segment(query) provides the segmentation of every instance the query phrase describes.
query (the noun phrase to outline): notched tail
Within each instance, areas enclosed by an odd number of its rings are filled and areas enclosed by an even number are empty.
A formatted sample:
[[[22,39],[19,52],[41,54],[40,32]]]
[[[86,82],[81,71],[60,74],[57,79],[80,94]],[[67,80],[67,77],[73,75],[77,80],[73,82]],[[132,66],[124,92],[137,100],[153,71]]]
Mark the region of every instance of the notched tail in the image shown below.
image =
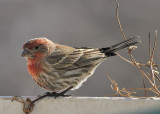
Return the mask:
[[[141,42],[141,40],[139,36],[135,36],[137,37],[133,37],[121,42],[114,45],[110,47],[102,48],[98,49],[103,53],[106,53],[104,54],[108,57],[116,55],[115,51],[116,52],[120,50],[128,47],[136,44],[140,42]]]

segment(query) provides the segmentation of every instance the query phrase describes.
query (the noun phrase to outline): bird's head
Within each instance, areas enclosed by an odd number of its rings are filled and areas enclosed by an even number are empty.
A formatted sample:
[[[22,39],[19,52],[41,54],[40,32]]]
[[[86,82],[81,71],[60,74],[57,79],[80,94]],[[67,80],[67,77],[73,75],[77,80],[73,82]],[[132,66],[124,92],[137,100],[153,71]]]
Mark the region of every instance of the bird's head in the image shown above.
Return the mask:
[[[42,58],[48,55],[50,52],[55,46],[55,44],[51,41],[46,38],[36,38],[32,39],[27,42],[23,45],[23,49],[24,49],[21,55],[22,57],[26,57],[28,59],[35,59]]]

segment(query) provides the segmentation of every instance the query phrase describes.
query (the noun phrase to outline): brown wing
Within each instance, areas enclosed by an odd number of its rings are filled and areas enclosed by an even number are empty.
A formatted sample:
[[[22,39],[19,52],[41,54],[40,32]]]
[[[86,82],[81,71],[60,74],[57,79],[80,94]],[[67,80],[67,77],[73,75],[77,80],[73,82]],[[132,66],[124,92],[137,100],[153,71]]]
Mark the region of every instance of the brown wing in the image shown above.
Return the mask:
[[[78,64],[80,66],[86,65],[89,64],[93,64],[96,63],[94,64],[98,63],[95,61],[104,60],[102,59],[106,58],[104,54],[102,53],[97,49],[84,49],[83,52],[84,53],[83,56],[75,63]]]
[[[49,56],[48,56],[46,60],[47,60],[47,62],[51,63],[53,68],[56,70],[64,69],[65,68],[72,65],[83,55],[83,51],[81,50],[76,49],[71,47],[60,45],[58,46],[57,46],[54,52]]]
[[[92,66],[94,67],[98,64],[104,60],[104,58],[106,58],[104,54],[99,51],[98,49],[88,48],[73,48],[63,47],[61,44],[61,47],[56,49],[51,55],[47,57],[47,61],[52,64],[52,67],[56,70],[73,70],[79,68],[88,66]]]
[[[81,49],[79,50],[83,51],[83,55],[71,66],[70,66],[66,69],[71,69],[84,68],[85,66],[85,68],[89,67],[93,68],[91,67],[95,67],[100,63],[107,57],[97,49],[89,48],[91,49]]]

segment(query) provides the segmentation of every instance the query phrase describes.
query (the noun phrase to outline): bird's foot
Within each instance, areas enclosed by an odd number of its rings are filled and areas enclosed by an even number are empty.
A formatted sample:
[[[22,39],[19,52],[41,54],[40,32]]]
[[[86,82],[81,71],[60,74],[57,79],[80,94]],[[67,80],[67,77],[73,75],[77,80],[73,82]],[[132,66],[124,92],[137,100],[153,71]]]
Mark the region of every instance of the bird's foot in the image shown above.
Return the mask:
[[[38,98],[32,101],[32,104],[36,103],[35,102],[48,96],[49,97],[55,97],[56,98],[61,96],[64,97],[68,97],[72,95],[65,95],[65,93],[69,91],[69,90],[73,88],[73,86],[72,86],[67,89],[59,93],[55,92],[48,92],[43,95],[44,96],[41,96]]]
[[[55,97],[56,98],[61,96],[64,97],[70,97],[72,95],[65,95],[65,93],[69,91],[69,90],[73,88],[72,86],[67,89],[59,93],[55,92],[50,92],[52,93],[48,92],[45,94],[50,97]]]
[[[52,97],[56,97],[54,98],[61,97],[70,97],[72,95],[65,95],[65,93],[61,92],[62,93],[52,92],[51,93],[49,92],[45,93],[48,95],[46,96]]]

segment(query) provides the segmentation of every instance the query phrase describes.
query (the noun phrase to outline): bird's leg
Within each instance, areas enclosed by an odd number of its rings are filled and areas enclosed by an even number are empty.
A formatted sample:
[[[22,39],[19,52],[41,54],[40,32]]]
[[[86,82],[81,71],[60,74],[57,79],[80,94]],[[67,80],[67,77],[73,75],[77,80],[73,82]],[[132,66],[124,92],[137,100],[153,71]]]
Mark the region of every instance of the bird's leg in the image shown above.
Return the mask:
[[[45,94],[45,95],[39,97],[31,102],[31,105],[35,103],[35,102],[48,96],[48,95]]]
[[[69,91],[69,90],[73,88],[73,86],[72,86],[67,89],[59,93],[55,92],[50,92],[52,93],[48,92],[44,94],[44,95],[39,97],[39,98],[36,99],[31,102],[32,105],[37,101],[44,98],[48,96],[51,97],[55,97],[56,98],[60,96],[65,97],[69,97],[71,95],[65,95],[65,93]]]
[[[59,93],[55,93],[54,96],[56,98],[60,96],[64,97],[68,97],[72,95],[66,95],[64,94],[73,88],[73,86],[70,86],[69,88]],[[52,91],[51,95],[53,93]]]

